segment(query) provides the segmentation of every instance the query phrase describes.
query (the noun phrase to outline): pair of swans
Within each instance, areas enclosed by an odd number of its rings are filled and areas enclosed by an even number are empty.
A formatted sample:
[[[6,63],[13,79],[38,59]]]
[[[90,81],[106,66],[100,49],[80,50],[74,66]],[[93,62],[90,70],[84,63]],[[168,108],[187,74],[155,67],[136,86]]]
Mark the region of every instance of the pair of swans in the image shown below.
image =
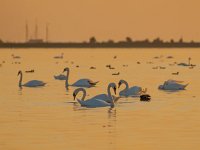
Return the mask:
[[[109,95],[103,94],[97,95],[89,99],[85,100],[86,96],[86,90],[83,88],[79,88],[75,90],[73,94],[74,100],[75,100],[77,95],[78,95],[79,92],[82,92],[83,94],[81,99],[77,99],[78,103],[83,107],[104,107],[109,106],[113,108],[115,104],[116,99],[115,97],[111,95],[111,88],[113,89],[115,94],[116,94],[116,84],[114,83],[110,83],[108,86],[107,90],[108,94]]]
[[[46,83],[42,81],[38,80],[32,80],[27,82],[23,84],[22,85],[22,80],[23,76],[22,71],[19,71],[18,74],[19,77],[20,75],[19,83],[19,87],[23,87],[21,86],[28,87],[34,87],[45,86]]]
[[[183,90],[189,85],[187,84],[183,84],[182,85],[183,81],[172,80],[168,80],[164,82],[162,86],[161,84],[158,88],[161,90]]]
[[[59,76],[54,76],[55,79],[60,80],[65,80],[65,86],[67,87],[69,86],[82,87],[88,88],[93,87],[98,83],[98,82],[99,81],[95,82],[89,79],[80,79],[74,83],[70,85],[69,82],[69,76],[70,70],[67,66],[63,71],[63,72],[67,72],[66,76],[62,74],[58,75]]]

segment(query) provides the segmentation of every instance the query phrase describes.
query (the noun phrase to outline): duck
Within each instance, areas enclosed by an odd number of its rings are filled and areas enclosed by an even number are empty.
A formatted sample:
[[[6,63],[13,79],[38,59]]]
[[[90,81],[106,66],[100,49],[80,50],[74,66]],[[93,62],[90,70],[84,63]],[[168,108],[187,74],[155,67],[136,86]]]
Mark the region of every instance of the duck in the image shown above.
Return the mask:
[[[179,75],[179,72],[175,72],[177,73],[172,73],[172,75]]]
[[[118,84],[118,88],[120,88],[120,87],[123,83],[125,85],[125,89],[119,92],[119,95],[122,97],[132,97],[139,96],[143,93],[146,93],[147,89],[143,90],[142,87],[138,86],[134,86],[129,88],[128,82],[124,80],[120,80]]]
[[[22,86],[27,87],[37,87],[44,86],[47,84],[45,82],[38,80],[33,80],[29,81],[24,84],[22,84],[22,79],[23,75],[21,69],[18,73],[18,76],[20,76],[19,84],[18,84],[21,89]]]
[[[159,85],[158,89],[159,88],[161,90],[183,90],[190,84],[183,84],[182,85],[183,81],[172,80],[168,80],[164,82],[163,85]]]
[[[120,75],[120,72],[116,72],[118,73],[114,73],[111,75]]]
[[[79,87],[83,87],[88,88],[96,86],[97,82],[98,83],[100,82],[98,81],[95,82],[89,79],[80,79],[74,83],[73,84],[69,84],[68,82],[69,78],[69,74],[70,70],[67,66],[65,69],[64,67],[63,73],[66,72],[67,72],[67,74],[65,80],[66,81],[65,84],[66,87],[70,86]]]
[[[144,95],[140,95],[140,101],[150,101],[151,100],[151,96],[148,94],[142,94]]]
[[[77,95],[78,95],[79,92],[83,92],[83,95],[81,99],[77,99],[78,103],[83,107],[95,108],[98,107],[104,107],[111,106],[109,107],[113,108],[115,104],[114,103],[113,97],[111,100],[111,103],[109,103],[103,100],[96,98],[96,96],[92,98],[85,100],[86,96],[86,90],[83,88],[79,88],[77,89],[73,92],[74,101],[75,100]],[[116,89],[114,89],[115,94],[116,93]]]

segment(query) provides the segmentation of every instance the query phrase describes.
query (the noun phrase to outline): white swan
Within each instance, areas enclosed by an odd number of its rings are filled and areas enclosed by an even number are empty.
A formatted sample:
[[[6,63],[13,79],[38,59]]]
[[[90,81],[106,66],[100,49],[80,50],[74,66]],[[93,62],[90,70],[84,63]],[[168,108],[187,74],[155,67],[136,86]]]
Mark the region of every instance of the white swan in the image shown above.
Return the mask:
[[[70,85],[71,86],[80,87],[91,88],[89,87],[94,87],[98,82],[99,81],[95,82],[89,79],[81,79]],[[67,72],[65,85],[66,85],[67,88],[69,85],[68,81],[69,79],[69,73],[70,71],[68,67],[66,67],[63,72],[67,71],[65,72]]]
[[[93,99],[100,99],[107,102],[107,103],[111,103],[113,100],[114,98],[114,102],[115,102],[120,98],[113,95],[111,95],[111,87],[114,91],[116,95],[116,84],[114,83],[110,83],[107,88],[107,94],[100,94],[93,97]]]
[[[168,80],[164,82],[164,84],[159,86],[158,88],[162,90],[183,90],[189,85],[187,84],[180,84],[184,82],[183,81],[169,80]]]
[[[22,78],[23,74],[22,76],[22,71],[19,71],[18,73],[18,77],[20,74],[19,87],[25,86],[26,87],[32,87],[45,86],[46,83],[42,82],[44,81],[34,80],[28,81],[27,83],[23,84],[22,83]]]
[[[119,95],[123,97],[132,97],[139,96],[144,93],[146,93],[147,88],[146,90],[145,88],[145,92],[143,89],[142,91],[142,88],[138,86],[134,86],[129,88],[128,82],[127,82],[124,80],[120,80],[118,84],[118,87],[119,89],[122,84],[125,84],[125,89],[121,91],[120,91]]]
[[[90,99],[86,100],[85,101],[86,94],[86,90],[83,88],[79,88],[75,90],[73,94],[74,99],[74,101],[76,97],[79,92],[82,91],[83,93],[83,95],[81,99],[77,99],[78,103],[81,103],[79,104],[83,107],[105,107],[107,106],[114,107],[114,101],[112,97],[111,103],[109,103],[103,100],[95,98],[96,96]],[[116,86],[114,92],[116,93]]]
[[[54,77],[57,81],[58,80],[66,80],[67,76],[66,78],[66,75],[61,74],[56,76],[55,74]]]
[[[54,56],[55,59],[63,59],[64,53],[60,53],[62,54],[59,56]]]

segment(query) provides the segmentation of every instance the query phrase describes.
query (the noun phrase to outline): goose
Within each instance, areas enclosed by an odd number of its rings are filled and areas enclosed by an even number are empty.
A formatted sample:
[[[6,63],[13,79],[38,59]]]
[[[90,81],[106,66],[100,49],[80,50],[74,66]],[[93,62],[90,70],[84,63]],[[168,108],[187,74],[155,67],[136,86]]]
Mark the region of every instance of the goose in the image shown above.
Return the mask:
[[[109,103],[103,100],[99,99],[98,99],[94,97],[90,99],[85,100],[86,94],[86,90],[83,88],[79,88],[75,90],[73,94],[74,100],[75,100],[77,95],[79,92],[83,92],[83,95],[81,99],[77,99],[78,103],[83,107],[88,107],[92,108],[99,107],[105,107],[109,106],[113,108],[114,106],[114,101],[112,97],[111,103]],[[115,94],[116,92],[116,87],[114,90]]]
[[[22,80],[23,74],[22,76],[22,71],[19,71],[18,73],[18,77],[20,74],[19,87],[25,86],[26,87],[32,87],[45,86],[46,83],[42,82],[44,81],[34,80],[28,81],[27,83],[23,84],[22,85]]]
[[[121,91],[120,91],[119,95],[123,97],[128,97],[139,96],[143,93],[146,93],[147,89],[143,90],[142,89],[142,88],[138,86],[134,86],[129,88],[128,82],[124,80],[120,80],[118,84],[118,87],[119,89],[122,84],[125,84],[125,89]]]
[[[114,95],[111,95],[111,87],[115,92],[116,90],[116,84],[114,83],[110,83],[107,88],[107,94],[101,94],[97,95],[94,97],[92,98],[95,99],[100,99],[107,102],[107,103],[111,103],[112,101],[113,98],[115,102],[119,99],[119,97],[115,97]],[[116,92],[115,93],[116,95]]]
[[[161,90],[183,90],[189,85],[187,84],[183,84],[182,85],[183,81],[169,80],[168,80],[164,82],[162,86],[161,84],[158,88]]]
[[[88,88],[93,87],[100,81],[95,82],[89,79],[81,79],[79,80],[69,86],[82,87]],[[65,79],[66,81],[65,84],[67,88],[69,85],[68,81],[69,79],[69,74],[70,70],[67,66],[63,71],[64,72],[62,73],[67,72],[66,78]]]
[[[55,59],[63,59],[64,53],[60,53],[62,54],[59,56],[54,56]]]

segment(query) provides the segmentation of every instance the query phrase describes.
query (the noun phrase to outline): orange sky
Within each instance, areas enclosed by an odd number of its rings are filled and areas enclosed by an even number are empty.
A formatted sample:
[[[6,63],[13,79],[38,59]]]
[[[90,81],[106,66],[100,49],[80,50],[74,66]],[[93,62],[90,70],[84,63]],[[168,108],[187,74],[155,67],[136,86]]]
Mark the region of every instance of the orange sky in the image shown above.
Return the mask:
[[[164,39],[167,40],[171,38],[178,39],[182,37],[187,40],[193,39],[199,41],[200,41],[200,0],[0,0],[0,38],[4,40],[23,41],[25,38],[24,30],[25,26],[25,20],[28,20],[30,30],[30,36],[32,35],[36,18],[39,26],[39,36],[44,39],[45,35],[45,25],[47,21],[50,25],[50,34],[49,39],[52,41],[80,41],[87,40],[89,37],[94,36],[100,41],[110,39],[118,40],[123,39],[128,35],[134,39],[155,38],[159,36]]]

